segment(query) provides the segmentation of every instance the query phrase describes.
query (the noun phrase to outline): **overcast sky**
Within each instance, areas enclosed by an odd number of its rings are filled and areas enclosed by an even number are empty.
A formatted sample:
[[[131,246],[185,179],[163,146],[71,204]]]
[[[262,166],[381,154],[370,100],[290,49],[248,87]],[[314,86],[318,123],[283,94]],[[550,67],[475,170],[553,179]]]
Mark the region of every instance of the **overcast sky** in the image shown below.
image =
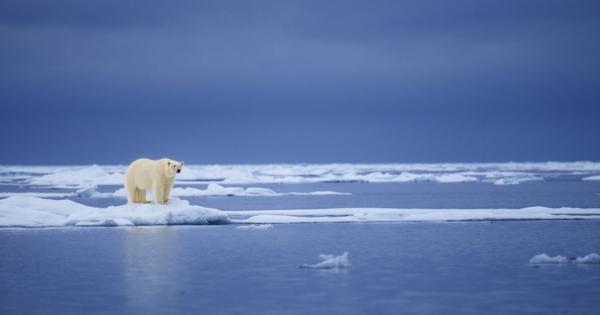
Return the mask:
[[[170,157],[192,163],[359,162],[431,162],[600,160],[600,1],[505,0],[331,1],[51,1],[1,0],[0,13],[0,164],[80,164],[99,163],[126,164],[138,157]]]

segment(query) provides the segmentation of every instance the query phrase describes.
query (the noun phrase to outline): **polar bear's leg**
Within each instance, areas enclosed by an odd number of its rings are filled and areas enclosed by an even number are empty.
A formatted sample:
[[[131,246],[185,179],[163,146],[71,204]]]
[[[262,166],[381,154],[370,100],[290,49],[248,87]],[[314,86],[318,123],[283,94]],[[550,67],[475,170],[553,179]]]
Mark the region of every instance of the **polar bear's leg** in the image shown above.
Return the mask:
[[[152,187],[153,191],[154,203],[157,204],[164,204],[164,187],[161,185],[155,184],[154,183]]]
[[[147,199],[146,198],[146,190],[141,189],[137,189],[138,197],[138,202],[141,203],[148,203]]]
[[[169,185],[165,185],[163,196],[163,201],[164,203],[168,203],[170,192],[171,190]]]
[[[164,203],[168,203],[170,196],[171,191],[173,186],[174,181],[174,177],[173,179],[168,180],[166,184],[165,183],[163,199]]]
[[[136,188],[131,186],[127,186],[126,188],[127,196],[128,203],[133,203],[137,202],[137,190]]]

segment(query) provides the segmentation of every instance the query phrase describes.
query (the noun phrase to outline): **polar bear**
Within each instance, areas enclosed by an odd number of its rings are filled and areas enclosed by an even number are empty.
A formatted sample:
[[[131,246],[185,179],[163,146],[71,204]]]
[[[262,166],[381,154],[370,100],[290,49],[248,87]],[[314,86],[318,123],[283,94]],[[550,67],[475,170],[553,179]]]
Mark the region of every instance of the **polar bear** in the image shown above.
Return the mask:
[[[143,158],[136,160],[129,165],[125,175],[125,189],[127,193],[128,203],[149,203],[146,199],[146,190],[151,189],[155,204],[165,204],[168,202],[170,193],[173,186],[176,174],[180,173],[183,166],[183,162],[179,162],[166,158],[158,160],[152,160]]]

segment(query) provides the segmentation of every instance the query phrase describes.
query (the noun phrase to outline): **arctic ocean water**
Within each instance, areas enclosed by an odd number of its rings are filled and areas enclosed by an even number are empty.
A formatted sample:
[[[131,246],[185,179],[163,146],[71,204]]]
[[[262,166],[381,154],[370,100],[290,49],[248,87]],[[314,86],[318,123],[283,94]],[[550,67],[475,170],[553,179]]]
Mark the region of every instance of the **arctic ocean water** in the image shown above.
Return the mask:
[[[575,264],[573,258],[600,252],[600,220],[586,220],[584,215],[578,220],[487,220],[452,222],[395,222],[277,224],[265,229],[240,229],[240,224],[212,225],[29,228],[0,227],[0,314],[101,314],[182,314],[196,313],[219,314],[481,314],[534,313],[553,314],[595,314],[599,311],[597,299],[600,294],[600,264]],[[221,197],[193,190],[191,195],[178,197],[194,205],[229,211],[346,208],[489,209],[505,208],[517,209],[535,206],[554,208],[600,208],[600,180],[581,180],[586,176],[597,176],[598,170],[583,174],[576,169],[567,174],[533,174],[526,177],[542,180],[516,181],[511,185],[485,180],[376,182],[338,181],[281,183],[221,184],[226,187],[237,186],[269,189],[251,191],[263,194],[247,196],[248,190],[231,190]],[[24,172],[12,171],[3,173],[7,179],[0,187],[0,193],[6,197],[20,193],[54,193],[56,199],[69,199],[88,206],[100,208],[124,204],[124,198],[110,195],[120,188],[109,181],[95,189],[96,197],[88,195],[69,195],[72,190],[61,187],[60,176],[47,186],[22,181],[32,177]],[[318,263],[320,254],[339,255],[347,251],[350,267],[335,269],[302,269],[301,265]],[[569,257],[568,263],[535,265],[529,263],[530,258],[541,253]],[[206,189],[206,183],[192,183],[193,187]],[[301,194],[332,191],[339,194]]]

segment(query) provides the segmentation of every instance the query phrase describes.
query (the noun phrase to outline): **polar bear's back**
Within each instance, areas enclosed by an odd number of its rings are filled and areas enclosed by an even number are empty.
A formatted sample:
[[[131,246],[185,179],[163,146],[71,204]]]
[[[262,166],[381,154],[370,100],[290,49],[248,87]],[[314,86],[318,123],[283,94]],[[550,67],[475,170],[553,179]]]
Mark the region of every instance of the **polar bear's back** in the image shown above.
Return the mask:
[[[144,158],[133,161],[129,166],[126,173],[125,180],[125,186],[136,187],[142,189],[147,189],[151,187],[154,177],[156,173],[155,169],[156,169],[158,161]]]

